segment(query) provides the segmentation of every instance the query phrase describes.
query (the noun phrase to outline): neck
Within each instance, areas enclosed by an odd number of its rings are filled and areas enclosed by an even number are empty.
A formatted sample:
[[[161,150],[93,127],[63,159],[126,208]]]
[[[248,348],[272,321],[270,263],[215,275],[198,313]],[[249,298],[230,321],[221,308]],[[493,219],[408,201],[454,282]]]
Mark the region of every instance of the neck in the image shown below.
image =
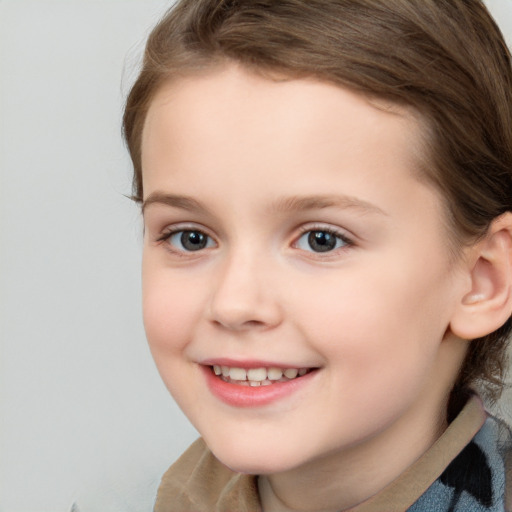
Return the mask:
[[[347,511],[378,493],[394,480],[427,451],[446,429],[446,412],[447,399],[435,406],[426,409],[424,402],[415,417],[404,417],[372,438],[357,445],[329,454],[286,472],[259,477],[258,483],[260,496],[264,511],[280,512],[331,512]]]

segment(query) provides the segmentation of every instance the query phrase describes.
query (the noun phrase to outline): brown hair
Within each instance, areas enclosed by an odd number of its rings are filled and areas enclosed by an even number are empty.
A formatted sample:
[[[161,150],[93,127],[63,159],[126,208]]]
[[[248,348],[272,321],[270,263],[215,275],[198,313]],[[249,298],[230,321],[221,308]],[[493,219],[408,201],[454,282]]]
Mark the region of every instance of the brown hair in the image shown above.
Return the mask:
[[[181,0],[163,17],[148,38],[141,72],[128,97],[124,117],[124,134],[134,166],[133,199],[142,202],[141,137],[147,110],[159,86],[168,79],[233,61],[261,73],[277,73],[290,77],[314,77],[352,89],[366,95],[410,107],[419,113],[427,128],[425,177],[440,190],[445,199],[451,237],[456,246],[483,236],[492,220],[512,208],[512,76],[510,53],[497,26],[480,0]],[[500,395],[506,368],[506,346],[512,326],[510,318],[499,330],[471,343],[456,385],[456,394],[460,395],[479,380],[492,398]]]

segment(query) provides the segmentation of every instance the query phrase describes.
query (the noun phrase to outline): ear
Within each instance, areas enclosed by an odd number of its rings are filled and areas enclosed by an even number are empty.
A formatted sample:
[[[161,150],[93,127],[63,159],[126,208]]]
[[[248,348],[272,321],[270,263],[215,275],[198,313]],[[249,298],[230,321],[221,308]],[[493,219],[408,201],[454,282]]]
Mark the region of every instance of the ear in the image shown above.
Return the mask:
[[[451,331],[460,338],[469,340],[479,338],[491,333],[503,325],[512,314],[512,213],[508,212],[495,219],[491,224],[487,233],[484,238],[468,249],[467,266],[465,270],[469,276],[470,290],[466,290],[458,303],[450,324]]]

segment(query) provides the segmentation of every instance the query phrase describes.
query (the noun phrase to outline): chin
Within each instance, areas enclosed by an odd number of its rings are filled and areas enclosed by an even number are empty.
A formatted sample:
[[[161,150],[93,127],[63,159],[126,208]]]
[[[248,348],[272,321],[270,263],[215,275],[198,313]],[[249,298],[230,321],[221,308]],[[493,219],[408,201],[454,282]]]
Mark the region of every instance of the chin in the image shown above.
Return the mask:
[[[280,473],[294,468],[297,466],[293,464],[286,464],[281,461],[269,461],[263,461],[258,458],[243,458],[239,456],[231,457],[223,457],[223,454],[218,455],[214,452],[215,456],[226,466],[233,471],[237,473],[256,475],[266,475]]]
[[[292,454],[284,452],[274,445],[263,446],[249,443],[245,443],[241,445],[234,442],[216,442],[210,443],[206,440],[209,447],[218,460],[233,471],[238,473],[259,475],[280,473],[295,468],[300,465],[302,461],[298,458],[296,452],[293,457]]]

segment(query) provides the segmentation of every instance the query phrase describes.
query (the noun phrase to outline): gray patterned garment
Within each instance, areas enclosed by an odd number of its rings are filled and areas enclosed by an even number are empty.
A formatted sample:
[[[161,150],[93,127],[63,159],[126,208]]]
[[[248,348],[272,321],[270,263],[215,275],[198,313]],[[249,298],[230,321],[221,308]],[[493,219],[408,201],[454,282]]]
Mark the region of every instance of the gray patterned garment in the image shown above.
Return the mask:
[[[512,456],[512,433],[505,423],[490,416],[473,439],[451,463],[435,482],[407,512],[424,512],[428,511],[443,512],[505,512],[506,463]]]

